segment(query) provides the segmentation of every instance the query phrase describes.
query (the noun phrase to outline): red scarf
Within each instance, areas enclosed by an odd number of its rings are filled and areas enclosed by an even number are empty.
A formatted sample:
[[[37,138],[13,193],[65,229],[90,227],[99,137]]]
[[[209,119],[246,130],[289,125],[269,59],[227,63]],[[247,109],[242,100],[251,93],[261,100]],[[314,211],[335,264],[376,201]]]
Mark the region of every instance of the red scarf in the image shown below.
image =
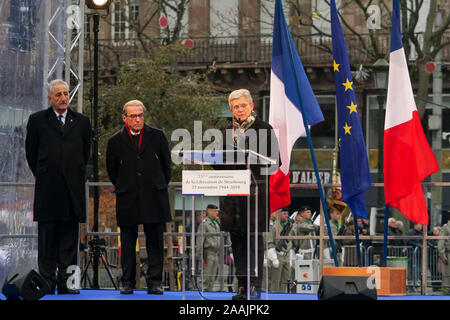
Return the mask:
[[[140,150],[142,139],[143,128],[142,128],[139,134],[139,139],[138,150]],[[130,129],[126,123],[125,127],[128,133],[131,140],[132,140],[133,135],[132,134]]]

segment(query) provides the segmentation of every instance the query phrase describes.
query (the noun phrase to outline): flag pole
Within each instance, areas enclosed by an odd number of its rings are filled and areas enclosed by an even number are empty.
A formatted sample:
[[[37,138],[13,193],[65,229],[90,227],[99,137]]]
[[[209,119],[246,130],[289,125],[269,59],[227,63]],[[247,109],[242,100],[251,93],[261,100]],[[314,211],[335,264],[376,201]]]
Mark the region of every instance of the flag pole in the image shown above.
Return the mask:
[[[337,257],[336,252],[333,236],[331,231],[329,219],[328,214],[325,214],[327,207],[319,174],[316,160],[309,129],[305,114],[304,109],[302,98],[300,93],[299,80],[295,71],[294,73],[297,90],[297,94],[299,98],[302,117],[303,122],[305,129],[307,137],[308,144],[313,163],[316,178],[318,185],[319,193],[322,205],[324,209],[324,216],[326,221],[328,234],[329,236],[329,240],[331,247],[333,255],[334,262],[336,267],[340,266],[339,265]],[[294,56],[292,50],[293,50],[291,45],[289,45],[289,49],[291,58],[291,61],[294,61]],[[286,30],[288,35],[289,30]]]
[[[354,222],[355,240],[356,249],[358,265],[360,268],[362,265],[361,255],[360,246],[359,232],[358,227],[357,218],[356,214],[353,214]]]
[[[383,251],[383,255],[382,266],[385,267],[386,267],[387,261],[387,246],[388,228],[389,210],[389,206],[387,205],[385,205],[384,224],[384,236]]]

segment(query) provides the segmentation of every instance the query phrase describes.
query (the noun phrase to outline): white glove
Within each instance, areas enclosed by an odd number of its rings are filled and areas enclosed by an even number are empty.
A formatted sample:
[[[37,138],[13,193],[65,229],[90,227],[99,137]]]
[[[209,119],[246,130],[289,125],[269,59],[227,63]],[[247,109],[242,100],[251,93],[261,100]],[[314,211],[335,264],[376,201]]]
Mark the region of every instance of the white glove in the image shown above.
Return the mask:
[[[294,250],[292,248],[289,252],[289,259],[292,261],[296,260],[296,255]]]
[[[277,259],[276,249],[274,248],[272,248],[267,250],[267,258],[272,261]]]
[[[279,268],[279,260],[277,259],[272,261],[272,266],[275,268]]]
[[[267,250],[267,258],[272,261],[272,264],[274,268],[278,268],[279,266],[279,262],[277,256],[276,249],[274,248],[272,248]]]

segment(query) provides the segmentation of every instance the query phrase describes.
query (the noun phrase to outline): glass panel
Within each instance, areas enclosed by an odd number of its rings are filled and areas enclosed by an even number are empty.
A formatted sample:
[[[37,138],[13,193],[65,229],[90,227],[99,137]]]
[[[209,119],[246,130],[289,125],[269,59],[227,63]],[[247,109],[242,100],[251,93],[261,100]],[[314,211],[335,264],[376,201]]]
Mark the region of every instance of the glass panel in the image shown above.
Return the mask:
[[[189,232],[185,242],[187,247],[183,259],[187,261],[186,270],[185,289],[198,289],[204,297],[209,291],[221,291],[238,292],[244,299],[249,287],[253,295],[256,287],[258,292],[267,292],[267,286],[262,277],[267,274],[264,270],[264,240],[263,236],[268,226],[268,207],[266,203],[268,189],[266,187],[267,180],[257,173],[255,181],[250,187],[250,196],[234,195],[220,195],[217,211],[217,219],[214,207],[214,202],[217,197],[199,196],[185,196],[183,206],[185,210],[182,215],[184,223],[184,229]],[[222,179],[233,179],[232,171],[220,171],[227,175]],[[213,169],[231,170],[224,164],[221,168],[216,167]],[[195,221],[196,226],[193,231],[191,221]],[[184,170],[192,170],[186,164]],[[188,203],[191,209],[187,211]],[[246,268],[249,260],[250,267]],[[207,173],[207,169],[201,172]],[[200,210],[196,210],[200,204]],[[250,216],[248,209],[250,204]]]
[[[47,22],[45,18],[46,11],[51,1],[28,0],[0,1],[0,146],[2,150],[0,158],[0,181],[6,184],[0,187],[0,283],[3,283],[10,270],[25,266],[36,268],[37,264],[37,230],[36,225],[33,221],[33,176],[27,165],[25,158],[24,142],[26,134],[26,126],[30,113],[47,107],[41,103],[44,97],[44,87],[42,82],[44,78],[44,63],[48,58],[52,66],[52,58],[60,58],[58,50],[54,50],[52,57],[45,56],[46,48],[49,44],[45,42],[45,31]],[[58,39],[64,35],[52,29],[54,36]],[[30,186],[20,186],[24,183]]]

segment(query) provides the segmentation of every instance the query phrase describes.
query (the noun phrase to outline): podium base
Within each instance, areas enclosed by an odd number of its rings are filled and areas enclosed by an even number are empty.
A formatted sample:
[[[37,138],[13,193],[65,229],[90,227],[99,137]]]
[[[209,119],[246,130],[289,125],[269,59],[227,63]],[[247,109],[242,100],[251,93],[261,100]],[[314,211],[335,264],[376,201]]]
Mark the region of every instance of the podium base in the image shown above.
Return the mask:
[[[323,267],[323,276],[374,276],[377,289],[377,296],[401,296],[406,295],[406,268],[382,267]]]

